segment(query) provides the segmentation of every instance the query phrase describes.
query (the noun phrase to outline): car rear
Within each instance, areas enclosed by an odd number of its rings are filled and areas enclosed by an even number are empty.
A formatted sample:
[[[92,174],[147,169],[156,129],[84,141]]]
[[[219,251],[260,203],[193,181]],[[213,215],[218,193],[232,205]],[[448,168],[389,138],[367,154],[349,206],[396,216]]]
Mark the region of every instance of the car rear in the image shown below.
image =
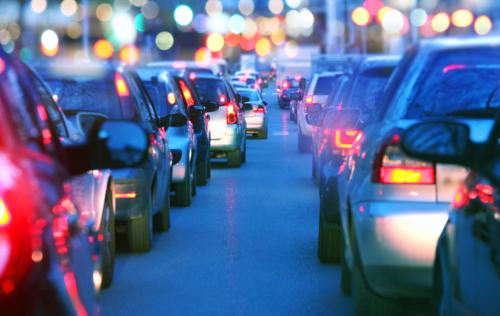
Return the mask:
[[[401,131],[419,121],[429,119],[453,118],[469,125],[475,141],[485,140],[491,129],[494,110],[490,101],[496,94],[500,72],[500,49],[489,45],[481,46],[465,41],[463,47],[454,42],[421,44],[415,51],[410,51],[392,78],[385,101],[389,104],[380,114],[379,120],[367,130],[367,134],[351,185],[350,194],[356,245],[368,284],[379,294],[394,297],[428,297],[432,279],[431,272],[438,238],[448,218],[449,205],[455,192],[466,176],[467,170],[458,166],[430,163],[411,158],[405,155],[399,146]],[[349,225],[344,221],[344,230]]]
[[[266,106],[260,96],[259,91],[252,89],[237,89],[237,93],[241,96],[249,99],[246,103],[252,105],[252,110],[245,111],[245,118],[247,125],[247,134],[255,135],[267,138],[268,123],[267,114],[267,110]]]
[[[214,76],[199,76],[191,82],[202,103],[208,101],[216,101],[220,106],[219,110],[210,113],[209,127],[211,132],[211,141],[210,145],[212,153],[227,152],[235,151],[241,147],[242,139],[244,137],[239,121],[244,119],[239,112],[238,106],[235,101],[231,99],[230,93],[224,79]]]

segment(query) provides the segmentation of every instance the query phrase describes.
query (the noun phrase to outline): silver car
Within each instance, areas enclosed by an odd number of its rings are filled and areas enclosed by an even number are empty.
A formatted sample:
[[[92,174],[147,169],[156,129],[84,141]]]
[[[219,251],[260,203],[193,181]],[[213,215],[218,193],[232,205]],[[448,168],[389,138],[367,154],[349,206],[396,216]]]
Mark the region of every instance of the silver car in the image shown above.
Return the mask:
[[[267,139],[268,135],[267,101],[262,100],[259,92],[254,89],[241,89],[237,88],[236,91],[240,96],[243,103],[253,107],[244,112],[247,125],[246,133],[250,135],[254,135],[259,137],[263,139]]]
[[[311,148],[312,140],[313,126],[309,125],[306,119],[306,115],[309,108],[314,104],[319,104],[323,106],[333,88],[332,86],[339,73],[330,73],[327,72],[319,74],[315,74],[305,92],[303,100],[296,105],[296,116],[298,127],[298,148],[301,153],[310,152]]]
[[[169,146],[171,150],[176,150],[181,153],[180,160],[172,168],[172,173],[171,186],[175,193],[175,201],[177,205],[185,207],[191,205],[192,198],[196,193],[196,176],[197,146],[193,125],[188,118],[188,109],[175,80],[169,72],[162,70],[161,66],[150,66],[136,69],[138,72],[156,109],[157,113],[162,117],[173,114],[184,117],[186,123],[179,126],[170,126],[166,135]]]
[[[424,41],[407,53],[390,78],[385,94],[380,103],[381,109],[365,132],[365,139],[361,148],[361,154],[352,161],[354,166],[346,197],[340,204],[342,230],[346,249],[343,262],[342,278],[346,284],[352,279],[352,290],[355,314],[364,315],[376,310],[383,316],[398,306],[396,299],[407,298],[428,299],[431,291],[432,269],[438,238],[448,218],[449,206],[455,192],[468,173],[464,168],[451,165],[430,163],[411,158],[404,154],[400,147],[401,130],[425,119],[453,118],[470,125],[473,141],[484,141],[492,129],[494,108],[498,107],[498,80],[500,73],[500,39],[451,40]]]
[[[233,88],[225,78],[212,75],[199,74],[193,82],[193,85],[202,102],[215,101],[221,106],[217,111],[210,113],[209,125],[211,133],[211,137],[210,148],[212,157],[227,157],[229,167],[240,167],[246,160],[246,132],[247,124],[242,111],[250,107],[244,105],[240,107],[240,103],[237,95]]]

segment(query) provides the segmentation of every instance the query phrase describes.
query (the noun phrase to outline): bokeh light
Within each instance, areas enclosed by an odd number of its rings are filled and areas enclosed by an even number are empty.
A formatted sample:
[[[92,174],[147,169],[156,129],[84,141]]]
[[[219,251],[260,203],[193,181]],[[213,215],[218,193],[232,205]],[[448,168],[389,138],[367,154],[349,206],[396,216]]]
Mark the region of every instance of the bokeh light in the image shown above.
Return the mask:
[[[133,18],[129,14],[125,13],[118,13],[112,17],[112,25],[113,33],[116,39],[121,45],[133,43],[137,36],[137,31],[135,27]]]
[[[223,6],[221,2],[217,0],[208,0],[205,5],[205,10],[208,15],[210,15],[219,14],[223,12]]]
[[[160,11],[158,4],[154,1],[150,1],[144,5],[141,9],[141,13],[143,14],[146,19],[152,20],[158,17],[159,13],[159,9]]]
[[[460,9],[453,12],[451,19],[452,22],[455,27],[464,28],[468,27],[473,24],[474,17],[471,11],[466,9]]]
[[[101,22],[105,22],[111,20],[113,14],[113,10],[112,6],[106,3],[104,3],[99,5],[98,5],[96,9],[96,16]]]
[[[284,48],[286,56],[289,58],[294,58],[298,56],[300,51],[300,49],[296,41],[291,40],[286,43]]]
[[[242,16],[238,14],[234,14],[229,20],[229,30],[233,33],[237,34],[241,34],[244,31],[245,27],[245,20]]]
[[[108,59],[114,56],[114,48],[112,44],[108,40],[104,39],[99,39],[101,40],[96,41],[93,47],[93,50],[96,57],[103,59]]]
[[[366,8],[362,7],[356,7],[352,12],[351,18],[352,18],[353,23],[359,26],[365,26],[369,24],[371,20],[371,18],[370,14]]]
[[[250,16],[254,12],[255,6],[253,2],[253,0],[240,0],[238,4],[239,11],[244,15],[246,16]]]
[[[441,12],[436,14],[433,18],[431,22],[432,24],[432,28],[435,32],[440,33],[444,32],[448,30],[450,26],[450,19],[447,13],[443,12]]]
[[[163,51],[169,50],[169,49],[173,47],[174,43],[174,38],[172,34],[168,32],[164,31],[159,33],[158,33],[155,39],[155,43],[158,48],[159,49]]]
[[[119,57],[121,61],[131,65],[137,64],[139,61],[140,55],[139,51],[137,47],[133,45],[129,45],[124,47],[120,50]]]
[[[212,33],[207,37],[206,44],[207,48],[212,52],[217,52],[222,50],[224,46],[225,42],[224,37],[219,33]]]
[[[193,12],[191,8],[189,6],[185,5],[178,5],[174,11],[174,19],[177,24],[181,26],[188,26],[193,20]]]
[[[419,8],[412,10],[410,14],[410,20],[411,24],[417,27],[421,27],[422,26],[427,22],[428,18],[427,12],[423,9]]]
[[[269,0],[268,4],[268,8],[270,12],[276,15],[280,15],[283,12],[284,8],[284,4],[282,0]]]
[[[45,11],[47,7],[47,1],[45,0],[31,0],[31,10],[35,13],[39,14]]]
[[[474,24],[474,31],[479,35],[484,35],[489,34],[493,26],[493,24],[491,20],[488,16],[484,15],[478,16]]]
[[[382,21],[382,26],[385,31],[390,34],[401,34],[403,30],[404,26],[404,16],[399,10],[393,9],[386,13]]]
[[[63,0],[60,4],[60,10],[63,15],[68,16],[68,17],[73,15],[77,12],[78,6],[78,5],[75,0]]]
[[[271,42],[266,38],[262,38],[258,40],[255,46],[255,48],[256,52],[259,56],[264,57],[270,54],[272,47]]]
[[[59,38],[56,32],[50,29],[49,29],[47,30],[46,30],[41,34],[40,41],[41,50],[43,54],[50,57],[54,56],[58,53],[59,49]],[[4,48],[5,50],[5,46],[4,44]]]
[[[287,6],[293,9],[296,9],[300,7],[302,3],[302,0],[285,0]]]
[[[207,48],[203,47],[196,49],[194,56],[194,60],[197,62],[201,62],[210,61],[211,57],[211,53]]]

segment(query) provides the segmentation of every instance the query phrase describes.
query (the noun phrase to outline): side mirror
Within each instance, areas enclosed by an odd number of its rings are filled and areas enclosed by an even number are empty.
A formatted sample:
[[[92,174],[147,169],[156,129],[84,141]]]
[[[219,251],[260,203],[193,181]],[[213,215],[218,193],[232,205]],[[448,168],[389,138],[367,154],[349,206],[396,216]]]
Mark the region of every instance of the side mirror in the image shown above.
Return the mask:
[[[176,114],[171,114],[164,117],[160,119],[160,126],[168,128],[169,126],[176,127],[182,126],[186,124],[187,124],[187,118],[185,115],[178,113],[174,113]]]
[[[214,112],[218,110],[219,108],[219,104],[217,102],[211,101],[205,101],[203,104],[204,107],[206,112]]]
[[[126,168],[137,166],[147,158],[149,145],[149,139],[146,132],[137,124],[133,122],[113,120],[97,121],[93,126],[88,136],[88,141],[83,144],[64,147],[64,154],[66,159],[69,172],[73,175],[78,175],[90,170],[101,169]]]
[[[268,105],[267,101],[263,101],[262,103],[266,106],[268,106]]]
[[[417,158],[433,162],[449,163],[470,166],[473,164],[472,153],[474,153],[474,147],[470,140],[470,127],[462,123],[452,122],[421,122],[410,127],[402,134],[401,145],[402,149],[408,154]]]
[[[203,115],[205,112],[205,107],[201,105],[194,105],[189,107],[188,108],[188,114],[192,116],[196,116]]]
[[[252,104],[246,103],[245,102],[241,108],[242,111],[252,111],[253,109],[253,108]]]

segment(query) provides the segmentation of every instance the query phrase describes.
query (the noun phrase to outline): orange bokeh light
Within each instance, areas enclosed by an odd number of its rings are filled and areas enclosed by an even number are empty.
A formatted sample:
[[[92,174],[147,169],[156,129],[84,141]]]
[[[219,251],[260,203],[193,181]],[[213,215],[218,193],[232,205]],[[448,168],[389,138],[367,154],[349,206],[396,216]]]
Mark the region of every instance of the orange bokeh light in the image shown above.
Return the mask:
[[[108,59],[114,56],[114,49],[112,44],[108,41],[104,39],[100,39],[94,44],[93,49],[95,55],[99,58],[104,59]]]
[[[121,49],[119,55],[120,60],[128,64],[132,65],[138,63],[140,55],[138,48],[136,46],[130,45],[131,46],[126,46]]]
[[[368,25],[371,21],[371,16],[369,12],[366,8],[362,7],[356,7],[352,12],[351,18],[352,18],[353,23],[359,26],[364,26]]]

